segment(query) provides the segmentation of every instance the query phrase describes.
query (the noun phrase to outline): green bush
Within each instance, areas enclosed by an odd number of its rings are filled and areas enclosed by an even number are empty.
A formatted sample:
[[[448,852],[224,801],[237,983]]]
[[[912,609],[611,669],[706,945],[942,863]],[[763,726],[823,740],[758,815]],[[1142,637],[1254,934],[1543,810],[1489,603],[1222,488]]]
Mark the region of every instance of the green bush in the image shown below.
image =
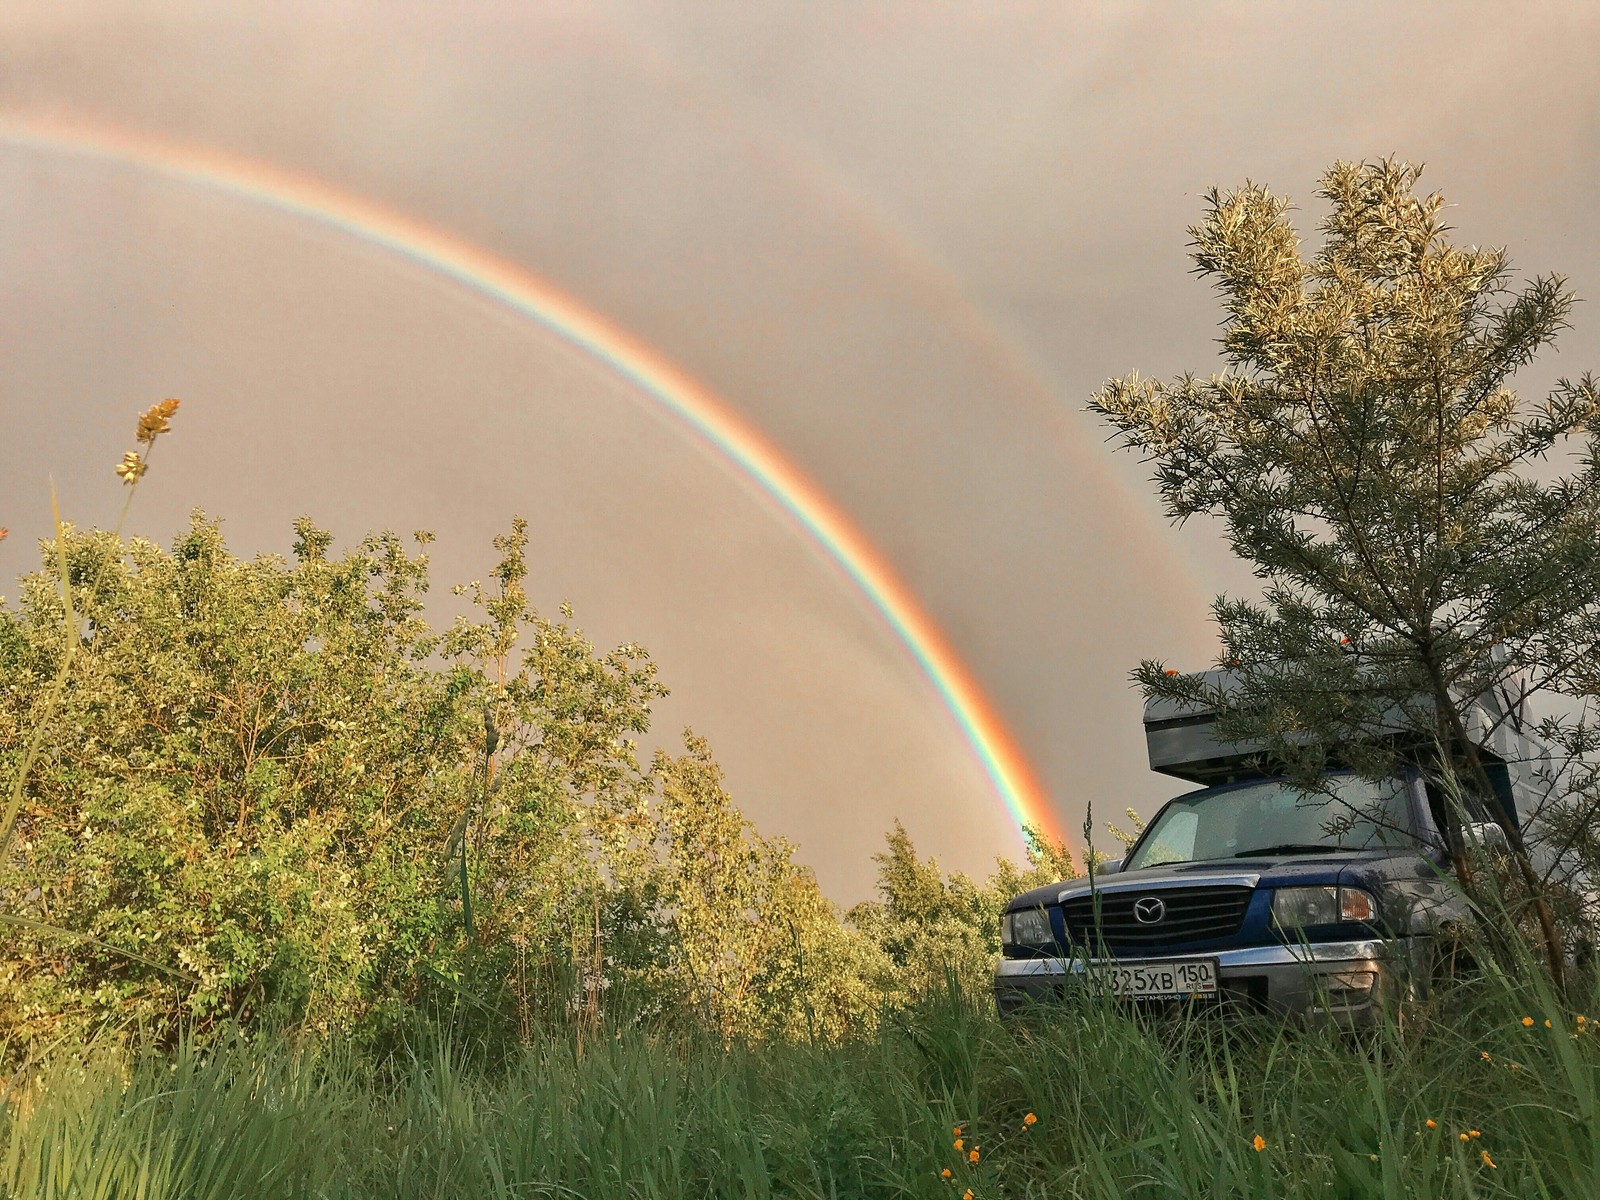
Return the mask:
[[[971,985],[988,977],[1002,902],[1019,887],[1073,870],[1061,848],[1036,844],[1029,872],[1003,864],[988,884],[944,875],[897,830],[880,862],[883,898],[842,917],[783,839],[762,837],[736,809],[706,741],[688,733],[684,752],[642,763],[636,747],[664,690],[641,647],[598,652],[563,614],[550,620],[527,604],[524,524],[495,540],[499,560],[489,584],[466,587],[474,613],[437,632],[422,616],[428,581],[425,534],[412,550],[387,533],[334,557],[330,534],[299,521],[292,558],[233,556],[214,521],[199,514],[170,548],[64,526],[12,608],[0,606],[0,773],[15,780],[33,736],[40,752],[24,777],[8,851],[0,859],[0,1057],[21,1058],[55,1042],[112,1033],[201,1043],[232,1024],[386,1039],[419,1022],[442,1021],[511,1044],[548,1019],[595,1021],[624,1001],[639,1018],[695,1021],[726,1038],[836,1039],[871,1027],[882,1005],[902,1006],[954,968]]]

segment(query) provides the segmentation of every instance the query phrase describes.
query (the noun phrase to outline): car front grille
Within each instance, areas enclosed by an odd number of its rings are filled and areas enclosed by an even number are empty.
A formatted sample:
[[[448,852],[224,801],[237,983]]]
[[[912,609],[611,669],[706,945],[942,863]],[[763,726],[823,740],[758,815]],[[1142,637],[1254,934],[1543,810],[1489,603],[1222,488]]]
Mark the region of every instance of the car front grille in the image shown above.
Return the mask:
[[[1092,948],[1101,945],[1112,952],[1149,950],[1175,943],[1184,943],[1228,936],[1240,930],[1253,891],[1249,887],[1227,885],[1104,892],[1100,894],[1100,934],[1096,936],[1093,898],[1088,894],[1065,901],[1062,906],[1067,930],[1073,942]],[[1155,921],[1139,920],[1134,906],[1149,900],[1160,900],[1163,911]]]

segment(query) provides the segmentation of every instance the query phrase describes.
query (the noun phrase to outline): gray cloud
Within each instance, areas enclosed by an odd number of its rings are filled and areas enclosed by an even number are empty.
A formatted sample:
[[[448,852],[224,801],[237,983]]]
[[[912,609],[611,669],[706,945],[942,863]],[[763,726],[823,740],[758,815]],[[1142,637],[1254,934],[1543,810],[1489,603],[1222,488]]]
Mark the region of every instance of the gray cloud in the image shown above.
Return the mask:
[[[1203,604],[1212,589],[1248,585],[1207,529],[1167,530],[1134,460],[1112,454],[1080,405],[1101,378],[1135,367],[1158,375],[1214,362],[1215,306],[1187,272],[1182,235],[1206,186],[1255,177],[1303,198],[1332,158],[1399,152],[1430,161],[1429,180],[1459,201],[1463,236],[1511,243],[1521,264],[1566,270],[1590,296],[1600,284],[1600,236],[1592,224],[1599,92],[1582,58],[1596,22],[1577,10],[1327,5],[1064,9],[1058,6],[400,6],[353,3],[280,8],[19,6],[0,14],[0,107],[104,120],[245,153],[327,179],[522,262],[686,367],[781,445],[866,530],[950,636],[1037,763],[1067,823],[1155,802],[1166,789],[1145,771],[1127,670],[1146,654],[1192,663],[1210,652]],[[0,398],[13,436],[0,452],[1,579],[21,569],[44,521],[47,469],[84,516],[110,514],[118,496],[110,472],[137,407],[167,393],[187,404],[137,513],[140,527],[165,535],[195,502],[220,513],[240,550],[282,549],[301,510],[350,537],[374,525],[436,528],[441,583],[484,573],[488,536],[515,510],[533,519],[541,600],[571,598],[596,638],[650,644],[675,692],[663,725],[691,723],[712,738],[740,801],[763,827],[793,836],[836,896],[861,895],[880,833],[896,814],[948,863],[976,870],[1017,843],[935,696],[881,622],[764,501],[623,384],[507,313],[326,230],[170,182],[56,155],[0,150]],[[1593,366],[1600,341],[1582,311],[1561,362]]]

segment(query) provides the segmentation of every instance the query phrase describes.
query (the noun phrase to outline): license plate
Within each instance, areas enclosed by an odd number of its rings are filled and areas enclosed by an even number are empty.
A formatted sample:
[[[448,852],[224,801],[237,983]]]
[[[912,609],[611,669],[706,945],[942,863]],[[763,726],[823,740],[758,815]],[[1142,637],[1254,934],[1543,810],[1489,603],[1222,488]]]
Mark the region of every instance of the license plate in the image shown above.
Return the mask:
[[[1106,963],[1096,966],[1096,974],[1114,997],[1134,999],[1215,999],[1218,993],[1217,970],[1215,959],[1189,959],[1121,964]]]

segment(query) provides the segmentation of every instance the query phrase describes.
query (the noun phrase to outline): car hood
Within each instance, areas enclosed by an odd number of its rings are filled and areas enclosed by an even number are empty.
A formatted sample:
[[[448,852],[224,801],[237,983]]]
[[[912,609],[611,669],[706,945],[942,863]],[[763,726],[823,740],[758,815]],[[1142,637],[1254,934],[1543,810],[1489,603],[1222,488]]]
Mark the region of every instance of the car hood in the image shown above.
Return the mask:
[[[1362,869],[1395,857],[1418,858],[1414,852],[1406,850],[1381,850],[1377,851],[1331,851],[1326,854],[1290,854],[1171,864],[1096,877],[1095,886],[1105,892],[1137,889],[1147,886],[1170,886],[1186,883],[1197,885],[1232,883],[1252,887],[1312,886],[1337,882],[1342,872],[1354,868],[1358,875]],[[1057,903],[1062,896],[1088,893],[1091,881],[1085,876],[1030,890],[1016,897],[1006,908],[1011,911]]]

